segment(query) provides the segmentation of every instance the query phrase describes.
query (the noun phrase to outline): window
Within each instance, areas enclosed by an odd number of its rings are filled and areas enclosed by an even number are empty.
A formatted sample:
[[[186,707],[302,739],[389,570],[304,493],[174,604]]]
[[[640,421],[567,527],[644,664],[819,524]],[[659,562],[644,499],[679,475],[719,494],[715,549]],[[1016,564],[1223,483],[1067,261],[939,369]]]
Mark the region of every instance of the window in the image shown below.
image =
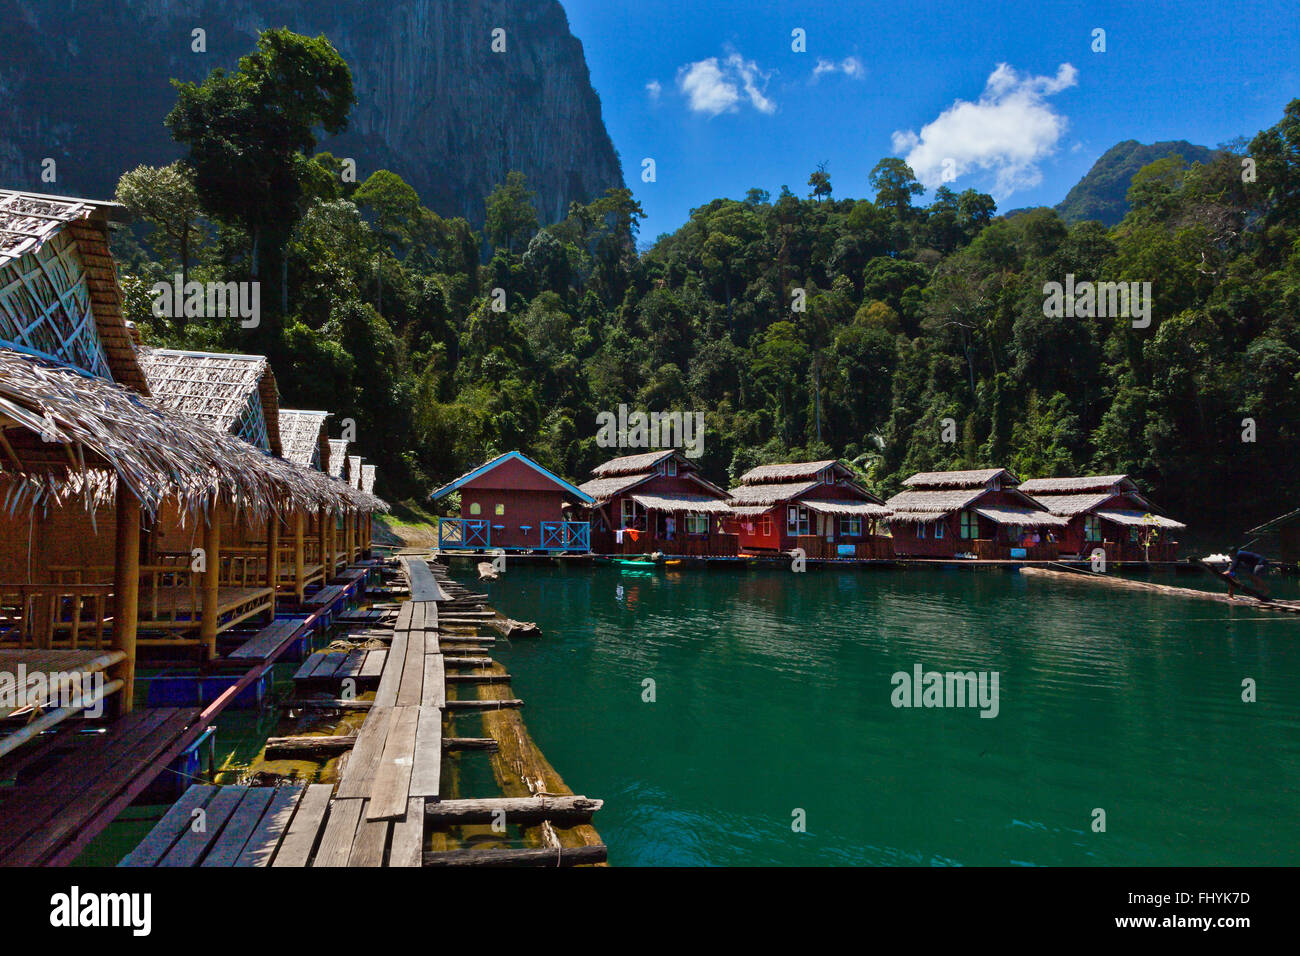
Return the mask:
[[[840,518],[840,532],[841,536],[860,536],[862,533],[861,525],[862,521],[861,517],[855,516],[845,516]]]
[[[968,540],[977,539],[979,535],[978,517],[974,512],[967,510],[963,510],[960,516],[960,538]]]
[[[472,515],[481,515],[481,507],[480,503],[476,502],[471,502],[469,513]]]
[[[1130,542],[1137,543],[1139,542],[1139,529],[1135,526],[1129,528],[1129,538]]]
[[[758,524],[758,531],[761,536],[771,536],[773,530],[771,514],[764,514]]]
[[[670,457],[665,463],[665,474],[669,476],[676,476],[677,472],[677,462],[675,457]]]
[[[945,532],[945,523],[943,519],[940,519],[934,522],[934,539],[943,539]]]
[[[505,507],[503,503],[499,503],[495,505],[494,513],[498,516],[503,516],[505,513]]]
[[[634,499],[624,498],[621,502],[621,516],[622,520],[621,527],[627,528],[630,527],[645,531],[645,512]]]
[[[796,536],[809,534],[809,520],[807,508],[792,505],[787,507],[787,534]]]
[[[1095,515],[1086,515],[1084,522],[1084,536],[1086,541],[1101,541],[1100,523],[1099,518]]]
[[[687,534],[694,535],[708,535],[709,524],[707,515],[699,514],[687,514],[685,517],[685,529]]]
[[[917,522],[916,527],[916,537],[919,539],[924,539],[927,535],[927,525],[923,522]]]

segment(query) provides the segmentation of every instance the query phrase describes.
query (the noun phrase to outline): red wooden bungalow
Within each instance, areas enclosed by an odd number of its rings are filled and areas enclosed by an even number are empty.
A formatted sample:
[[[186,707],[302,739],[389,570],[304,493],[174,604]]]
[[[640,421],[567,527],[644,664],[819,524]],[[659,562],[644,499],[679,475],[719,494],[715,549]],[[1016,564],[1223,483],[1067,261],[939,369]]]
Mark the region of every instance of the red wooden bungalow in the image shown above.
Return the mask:
[[[904,481],[906,489],[888,500],[887,504],[893,512],[890,522],[895,553],[901,556],[926,557],[972,557],[984,559],[1028,558],[1036,561],[1056,558],[1058,543],[1067,523],[1065,519],[1051,514],[1046,507],[1018,489],[1019,479],[1006,469],[996,469],[919,473]]]
[[[564,509],[566,500],[590,505],[592,497],[515,450],[500,456],[465,474],[434,492],[430,498],[436,501],[458,490],[461,496],[460,518],[444,518],[439,521],[439,547],[456,550],[489,550],[499,548],[510,550],[589,551],[589,529],[587,521],[567,521]]]
[[[877,534],[877,523],[890,514],[879,498],[857,482],[852,471],[838,460],[761,465],[741,475],[740,485],[731,489],[732,517],[742,551],[754,553],[785,551],[800,548],[812,558],[878,558],[893,557],[888,538]]]
[[[722,519],[729,514],[726,491],[699,475],[693,462],[676,450],[667,449],[612,459],[591,470],[593,478],[579,487],[595,501],[590,510],[594,552],[610,554],[645,554],[734,556],[737,552],[736,536],[723,530]]]
[[[1184,524],[1159,514],[1151,503],[1141,495],[1135,483],[1125,474],[1057,478],[1032,479],[1022,483],[1018,489],[1041,503],[1053,514],[1066,518],[1068,523],[1061,536],[1060,553],[1072,555],[1088,555],[1100,546],[1110,561],[1176,561],[1178,542],[1171,537],[1172,532],[1184,529]]]

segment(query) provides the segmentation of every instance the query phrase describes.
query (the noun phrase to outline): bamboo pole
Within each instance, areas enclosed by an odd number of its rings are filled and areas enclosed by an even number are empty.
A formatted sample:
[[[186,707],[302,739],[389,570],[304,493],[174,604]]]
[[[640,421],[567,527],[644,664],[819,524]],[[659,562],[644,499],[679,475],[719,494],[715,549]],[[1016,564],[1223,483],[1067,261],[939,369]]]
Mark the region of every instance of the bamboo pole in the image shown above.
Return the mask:
[[[326,583],[337,574],[338,553],[336,549],[337,541],[337,518],[333,512],[328,512],[327,528],[328,554],[325,579]]]
[[[116,669],[116,676],[122,680],[122,689],[119,701],[119,713],[132,711],[133,703],[138,621],[141,508],[139,501],[125,488],[125,483],[119,480],[116,501],[114,584],[115,601],[113,627],[112,648],[123,652],[125,656]]]
[[[296,511],[295,516],[294,536],[295,588],[297,601],[300,605],[305,597],[305,568],[304,515],[302,511]]]
[[[346,508],[343,512],[344,536],[345,564],[350,564],[354,558],[355,531],[354,518],[354,512]]]
[[[324,506],[318,510],[317,521],[318,525],[317,529],[319,560],[324,570],[324,576],[326,580],[333,575],[331,562],[332,556],[329,546],[329,538],[327,529],[328,511]]]
[[[214,504],[207,517],[204,534],[205,569],[203,573],[202,604],[200,627],[200,643],[205,647],[209,661],[217,657],[216,642],[219,606],[220,558],[220,517]]]
[[[269,611],[269,622],[273,623],[275,618],[276,600],[276,591],[279,574],[279,543],[280,517],[277,509],[272,509],[267,518],[267,572],[268,584],[271,590],[271,601]]]

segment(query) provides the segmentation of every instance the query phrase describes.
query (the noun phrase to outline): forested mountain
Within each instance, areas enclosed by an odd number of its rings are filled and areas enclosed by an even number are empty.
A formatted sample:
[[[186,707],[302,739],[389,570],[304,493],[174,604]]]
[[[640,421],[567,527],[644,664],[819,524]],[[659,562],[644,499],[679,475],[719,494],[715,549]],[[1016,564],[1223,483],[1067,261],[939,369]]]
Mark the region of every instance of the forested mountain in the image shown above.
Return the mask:
[[[1108,226],[1117,225],[1130,209],[1126,196],[1133,175],[1152,162],[1173,155],[1180,155],[1188,163],[1209,163],[1214,151],[1182,140],[1161,142],[1147,145],[1126,139],[1107,150],[1055,208],[1064,221],[1071,224],[1086,220],[1097,220]]]
[[[848,457],[883,494],[915,470],[1001,465],[1027,476],[1128,471],[1164,506],[1195,523],[1244,522],[1292,507],[1300,492],[1300,99],[1243,148],[1188,167],[1170,156],[1141,168],[1126,193],[1130,210],[1118,224],[1068,223],[1048,208],[1000,219],[988,195],[939,189],[927,206],[911,170],[898,158],[881,159],[867,183],[834,183],[816,171],[805,196],[787,188],[712,200],[642,254],[635,248],[640,210],[629,190],[614,189],[542,229],[527,177],[514,171],[485,198],[482,238],[463,219],[438,217],[398,175],[378,170],[358,185],[340,181],[336,157],[320,152],[310,129],[346,123],[352,89],[333,49],[279,33],[266,35],[234,79],[217,77],[183,90],[166,123],[183,147],[186,164],[128,175],[120,195],[143,219],[119,240],[133,312],[151,342],[269,353],[289,406],[330,408],[357,420],[360,451],[380,462],[387,496],[416,496],[498,452],[517,448],[564,475],[579,477],[612,453],[596,446],[596,414],[626,404],[649,411],[702,411],[707,416],[703,473],[723,484],[754,463],[799,458]],[[264,316],[257,330],[217,321],[153,319],[147,285],[176,271],[186,256],[191,277],[227,280],[262,268]],[[1044,285],[1067,280],[1151,283],[1151,323],[1137,328],[1131,318],[1049,318]],[[232,157],[256,164],[257,176],[228,177],[227,143],[206,133],[230,114],[269,116],[269,142],[297,144],[291,154],[249,138]],[[307,69],[318,74],[319,99],[292,96],[292,78]],[[248,181],[282,185],[250,193]],[[480,264],[481,238],[493,254]]]
[[[305,35],[324,34],[349,63],[358,99],[347,128],[323,141],[334,155],[355,158],[360,179],[381,168],[392,169],[417,188],[427,207],[482,227],[482,197],[512,169],[524,172],[537,195],[538,214],[544,224],[563,218],[571,201],[587,202],[623,183],[619,160],[604,127],[600,101],[591,86],[583,51],[558,0],[237,0],[197,5],[189,0],[117,0],[108,4],[71,0],[0,0],[0,183],[11,188],[97,197],[110,196],[120,175],[140,163],[166,163],[182,155],[161,121],[176,99],[170,79],[200,80],[216,67],[228,69],[253,46],[261,29],[285,26]],[[55,160],[56,180],[41,179],[46,158]],[[492,50],[496,28],[502,29],[503,53]]]

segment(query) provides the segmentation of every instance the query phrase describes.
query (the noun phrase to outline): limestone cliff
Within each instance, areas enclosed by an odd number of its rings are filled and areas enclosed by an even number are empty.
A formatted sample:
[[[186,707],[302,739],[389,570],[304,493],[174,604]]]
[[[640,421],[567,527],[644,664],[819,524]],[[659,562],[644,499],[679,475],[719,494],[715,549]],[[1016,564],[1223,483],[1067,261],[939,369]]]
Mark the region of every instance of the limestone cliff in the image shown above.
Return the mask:
[[[622,183],[621,165],[604,127],[599,99],[591,87],[582,47],[557,0],[37,0],[0,0],[0,185],[49,192],[110,197],[118,175],[137,164],[166,162],[180,155],[161,122],[176,98],[168,79],[199,80],[217,66],[229,68],[253,47],[258,30],[277,25],[330,38],[353,70],[358,102],[346,133],[323,141],[321,148],[357,159],[359,178],[378,168],[391,168],[413,184],[431,209],[482,224],[484,195],[512,169],[524,171],[544,222],[562,218],[571,200],[588,200]],[[48,157],[56,161],[56,182],[41,181],[42,161]],[[207,53],[192,53],[192,30],[205,30]],[[492,52],[492,30],[505,29],[506,52]]]

